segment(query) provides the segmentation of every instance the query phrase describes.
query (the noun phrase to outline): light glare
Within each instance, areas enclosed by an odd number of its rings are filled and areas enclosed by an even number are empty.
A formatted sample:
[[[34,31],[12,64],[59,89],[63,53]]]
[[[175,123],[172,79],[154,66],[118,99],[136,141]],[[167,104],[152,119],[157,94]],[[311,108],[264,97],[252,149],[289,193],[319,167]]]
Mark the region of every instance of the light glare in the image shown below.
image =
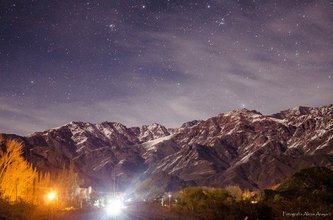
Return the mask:
[[[120,199],[113,199],[109,201],[106,207],[106,211],[108,215],[112,216],[116,216],[120,214],[125,207],[123,203]]]

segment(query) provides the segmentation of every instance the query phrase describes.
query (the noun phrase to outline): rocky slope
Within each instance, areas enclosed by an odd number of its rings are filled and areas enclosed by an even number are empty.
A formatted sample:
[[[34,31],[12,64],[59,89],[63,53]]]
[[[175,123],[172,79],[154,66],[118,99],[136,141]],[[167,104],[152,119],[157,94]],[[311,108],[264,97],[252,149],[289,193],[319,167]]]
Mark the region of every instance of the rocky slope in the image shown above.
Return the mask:
[[[116,178],[118,186],[124,190],[133,189],[148,190],[153,186],[161,187],[165,190],[177,190],[183,187],[191,185],[223,186],[232,184],[251,189],[268,187],[282,181],[299,169],[315,166],[324,166],[333,169],[333,104],[319,108],[301,107],[292,108],[273,115],[267,116],[255,111],[244,109],[228,112],[206,120],[188,122],[183,124],[180,128],[168,129],[161,125],[157,124],[128,128],[120,123],[108,122],[97,124],[78,122],[72,122],[61,127],[42,132],[37,132],[25,137],[5,135],[7,137],[13,137],[21,139],[25,146],[26,156],[33,164],[41,170],[58,169],[73,160],[77,170],[85,180],[86,184],[93,185],[101,188],[110,187]]]

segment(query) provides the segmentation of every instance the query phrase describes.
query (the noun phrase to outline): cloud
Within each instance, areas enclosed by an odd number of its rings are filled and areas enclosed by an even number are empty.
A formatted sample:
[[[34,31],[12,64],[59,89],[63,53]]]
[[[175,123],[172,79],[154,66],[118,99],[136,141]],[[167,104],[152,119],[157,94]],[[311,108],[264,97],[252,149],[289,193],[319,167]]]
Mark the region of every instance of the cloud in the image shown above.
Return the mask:
[[[29,87],[23,99],[9,98],[13,90],[1,91],[0,100],[0,129],[5,132],[25,134],[62,125],[72,121],[87,121],[91,122],[116,121],[129,126],[135,126],[157,122],[170,127],[176,127],[189,120],[206,118],[237,108],[245,107],[258,110],[267,114],[274,113],[296,105],[317,106],[328,104],[333,101],[333,74],[332,17],[329,8],[325,8],[325,2],[309,2],[305,7],[291,3],[277,4],[275,9],[269,2],[259,6],[253,2],[249,5],[232,1],[215,1],[217,8],[212,7],[209,11],[204,7],[185,10],[181,13],[175,9],[158,14],[159,20],[149,13],[145,19],[141,13],[133,26],[132,19],[124,20],[118,13],[108,17],[109,10],[103,9],[94,20],[88,20],[81,23],[79,18],[76,23],[78,31],[83,31],[81,38],[69,31],[65,19],[61,19],[58,26],[52,32],[53,39],[61,38],[58,43],[64,42],[63,46],[74,46],[69,58],[75,58],[72,65],[66,66],[61,60],[69,61],[60,48],[54,60],[42,59],[45,69],[60,75],[53,81],[60,81],[47,87],[50,73],[40,73],[40,80],[34,84],[40,87]],[[117,27],[117,32],[110,32],[106,24],[114,22]],[[18,92],[27,86],[23,82],[13,89]],[[17,73],[19,79],[29,79],[30,75],[24,76]],[[8,88],[12,87],[7,81],[2,84]],[[69,100],[65,99],[68,92],[72,93]],[[264,9],[270,11],[270,16],[265,15]],[[217,23],[223,18],[224,24]],[[97,36],[90,34],[96,32]]]

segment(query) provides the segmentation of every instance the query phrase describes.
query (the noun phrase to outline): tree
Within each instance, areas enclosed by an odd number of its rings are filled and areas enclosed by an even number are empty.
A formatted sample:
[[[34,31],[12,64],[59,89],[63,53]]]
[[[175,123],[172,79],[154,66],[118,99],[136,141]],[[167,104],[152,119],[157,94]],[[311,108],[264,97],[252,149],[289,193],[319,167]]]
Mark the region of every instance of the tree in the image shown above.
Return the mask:
[[[78,173],[75,172],[74,167],[74,163],[71,161],[68,167],[64,166],[62,170],[57,173],[54,179],[55,186],[58,191],[59,195],[60,198],[64,206],[65,205],[74,205],[77,201],[77,191],[79,188],[80,183],[81,183],[79,178]]]
[[[210,209],[214,210],[215,209],[217,210],[223,206],[227,201],[230,195],[229,194],[225,189],[221,188],[196,187],[189,187],[181,191],[180,196],[180,205],[184,207],[186,209],[190,211],[202,211]]]
[[[237,202],[242,200],[243,191],[242,190],[239,186],[233,185],[229,185],[225,187],[225,190],[228,191],[232,198],[236,201],[237,201]]]
[[[45,197],[50,190],[55,189],[58,195],[59,205],[73,205],[78,199],[78,191],[80,183],[81,183],[78,175],[74,170],[74,165],[71,161],[68,167],[64,166],[60,171],[56,172],[56,171],[44,173],[40,173],[29,163],[23,158],[23,145],[19,141],[12,139],[5,140],[5,138],[0,134],[0,197],[10,202],[15,202],[22,201],[35,204],[43,204]]]
[[[30,202],[34,199],[34,190],[32,190],[35,181],[38,176],[37,171],[33,168],[31,164],[26,161],[23,157],[23,148],[21,143],[16,140],[10,139],[6,141],[1,135],[0,140],[0,192],[2,197],[12,202],[20,200]]]

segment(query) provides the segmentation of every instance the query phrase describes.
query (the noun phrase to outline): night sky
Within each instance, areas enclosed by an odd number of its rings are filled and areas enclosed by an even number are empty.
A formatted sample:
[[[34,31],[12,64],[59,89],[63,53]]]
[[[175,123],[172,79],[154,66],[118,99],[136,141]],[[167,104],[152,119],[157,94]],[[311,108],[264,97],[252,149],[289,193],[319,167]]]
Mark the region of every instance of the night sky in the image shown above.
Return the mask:
[[[241,108],[255,109],[266,114],[274,113],[295,106],[319,106],[333,103],[333,1],[279,0],[274,1],[198,0],[156,0],[62,1],[28,0],[14,1],[0,0],[0,132],[25,135],[29,133],[63,125],[71,121],[86,121],[90,122],[117,121],[129,126],[148,124],[155,122],[171,127],[178,127],[184,122],[195,119],[204,119],[226,111]]]

